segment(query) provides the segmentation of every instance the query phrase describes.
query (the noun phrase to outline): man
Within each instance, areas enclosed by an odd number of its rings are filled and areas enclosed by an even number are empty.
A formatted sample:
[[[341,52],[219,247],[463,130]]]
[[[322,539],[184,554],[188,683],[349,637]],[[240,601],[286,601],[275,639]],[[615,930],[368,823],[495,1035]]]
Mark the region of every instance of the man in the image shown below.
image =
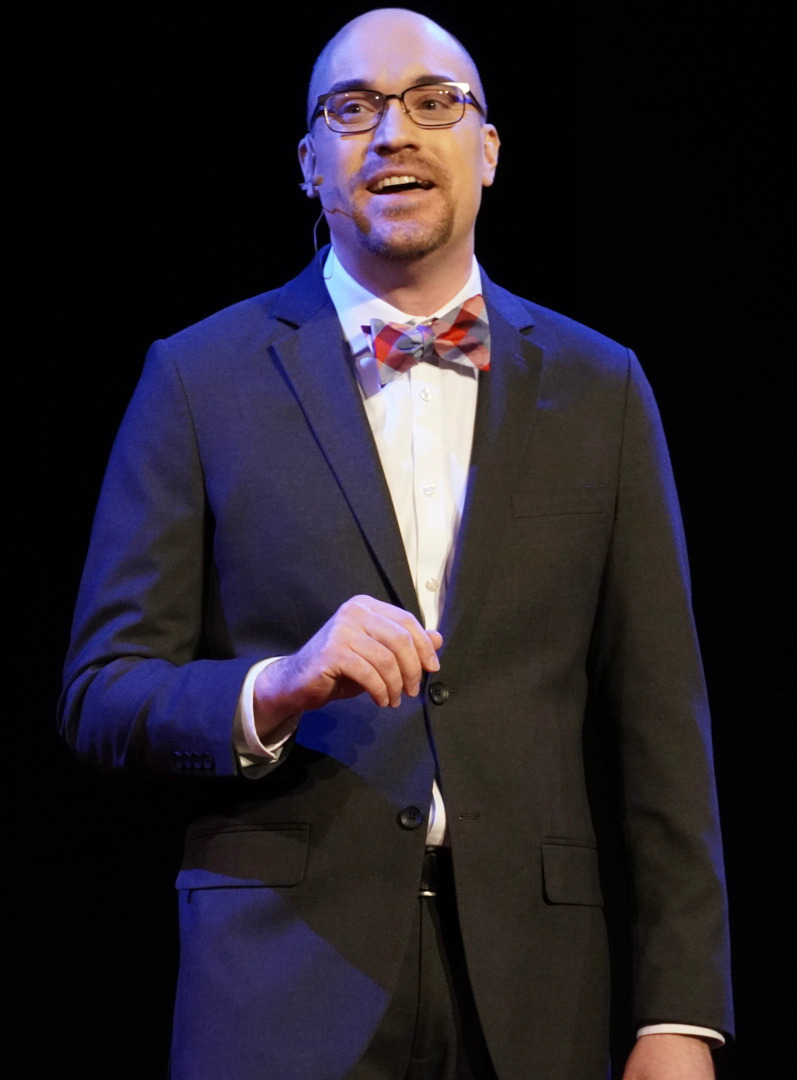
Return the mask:
[[[320,199],[333,245],[293,283],[225,311],[153,348],[109,465],[78,607],[63,704],[63,729],[77,753],[110,766],[134,764],[216,778],[215,811],[190,828],[180,877],[182,948],[172,1067],[177,1078],[433,1078],[603,1080],[607,1070],[608,960],[602,893],[605,800],[596,796],[598,760],[608,746],[616,758],[635,909],[635,1042],[625,1080],[704,1080],[713,1075],[709,1048],[730,1031],[724,904],[703,684],[690,610],[683,543],[665,448],[652,397],[628,350],[492,285],[474,261],[474,227],[483,187],[492,184],[500,146],[475,66],[458,41],[412,11],[385,8],[346,25],[324,49],[311,76],[307,133],[298,147],[306,194]]]

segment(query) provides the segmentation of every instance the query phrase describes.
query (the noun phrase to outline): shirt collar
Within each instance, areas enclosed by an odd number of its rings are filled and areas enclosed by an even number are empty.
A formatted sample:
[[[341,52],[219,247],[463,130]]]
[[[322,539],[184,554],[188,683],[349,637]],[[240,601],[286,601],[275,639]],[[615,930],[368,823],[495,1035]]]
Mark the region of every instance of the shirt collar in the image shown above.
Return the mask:
[[[472,296],[482,293],[481,275],[479,266],[474,256],[469,276],[463,287],[448,301],[438,309],[423,316],[411,316],[371,293],[349,275],[335,255],[334,249],[330,249],[324,264],[324,280],[342,326],[343,332],[355,357],[364,352],[370,353],[370,341],[362,326],[369,326],[371,318],[379,318],[382,322],[419,323],[443,315]]]

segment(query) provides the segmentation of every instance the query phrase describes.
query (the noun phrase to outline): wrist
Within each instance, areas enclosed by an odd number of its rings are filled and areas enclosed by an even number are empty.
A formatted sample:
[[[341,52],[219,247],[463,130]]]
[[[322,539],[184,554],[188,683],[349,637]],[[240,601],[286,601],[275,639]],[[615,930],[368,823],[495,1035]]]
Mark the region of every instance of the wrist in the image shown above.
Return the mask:
[[[253,690],[253,715],[256,734],[261,741],[267,742],[279,727],[302,710],[292,697],[286,676],[290,658],[282,657],[269,664],[260,671],[255,680]]]

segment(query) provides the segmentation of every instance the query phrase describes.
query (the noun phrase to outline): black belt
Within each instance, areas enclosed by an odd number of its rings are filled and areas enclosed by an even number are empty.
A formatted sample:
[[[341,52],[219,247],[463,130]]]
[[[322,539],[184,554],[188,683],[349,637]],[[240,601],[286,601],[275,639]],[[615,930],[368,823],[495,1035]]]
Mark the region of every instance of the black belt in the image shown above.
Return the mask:
[[[449,847],[431,847],[426,849],[424,856],[419,891],[419,897],[434,897],[441,893],[450,891],[453,881],[453,874],[451,852]]]

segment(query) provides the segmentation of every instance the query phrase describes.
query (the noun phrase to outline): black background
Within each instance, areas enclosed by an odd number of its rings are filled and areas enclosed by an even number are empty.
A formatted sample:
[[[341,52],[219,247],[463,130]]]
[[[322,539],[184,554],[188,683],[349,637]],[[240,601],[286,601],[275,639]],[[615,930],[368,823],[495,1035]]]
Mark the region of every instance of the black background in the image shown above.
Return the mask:
[[[83,1079],[164,1076],[177,952],[172,886],[187,798],[168,783],[91,775],[58,742],[53,719],[71,612],[105,459],[149,342],[294,275],[310,257],[315,209],[297,188],[296,142],[303,132],[304,89],[314,57],[330,34],[366,5],[167,4],[30,4],[16,10],[10,116],[21,136],[6,168],[21,187],[11,210],[13,307],[22,334],[9,349],[9,474],[20,486],[8,496],[10,618],[15,648],[8,676],[11,798],[7,827],[15,845],[8,891],[23,901],[11,943],[22,1062],[9,1076],[76,1070]],[[507,5],[427,5],[422,9],[458,35],[477,58],[503,144],[496,186],[487,192],[476,238],[480,261],[498,282],[616,338],[636,349],[657,393],[670,443],[690,545],[696,610],[712,702],[734,938],[739,1040],[717,1056],[720,1080],[784,1076],[794,1018],[790,823],[792,695],[788,695],[785,506],[794,481],[786,457],[793,345],[787,332],[786,237],[784,22],[766,5],[538,2],[513,15]]]

